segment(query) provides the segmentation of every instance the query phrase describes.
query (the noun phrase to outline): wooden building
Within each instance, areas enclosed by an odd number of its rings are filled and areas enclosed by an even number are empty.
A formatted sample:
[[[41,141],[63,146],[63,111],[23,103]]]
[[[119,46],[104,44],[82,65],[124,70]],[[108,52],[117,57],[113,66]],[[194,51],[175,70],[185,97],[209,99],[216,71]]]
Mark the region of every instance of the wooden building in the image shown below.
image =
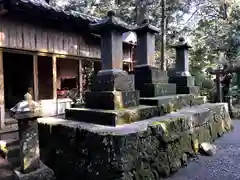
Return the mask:
[[[64,107],[59,106],[59,103],[63,103],[65,107],[67,102],[63,99],[57,100],[57,91],[67,87],[76,89],[82,91],[87,78],[86,71],[92,70],[96,73],[101,68],[100,57],[100,36],[96,34],[92,34],[88,24],[97,22],[100,19],[88,15],[75,12],[66,12],[59,8],[50,6],[45,0],[0,0],[0,109],[1,107],[0,116],[1,127],[4,127],[5,111],[10,108],[23,98],[29,87],[33,89],[33,95],[35,100],[41,100],[44,105],[48,115],[55,115],[64,111]],[[134,45],[130,43],[123,43],[124,55],[124,68],[127,70],[132,68],[132,57]]]

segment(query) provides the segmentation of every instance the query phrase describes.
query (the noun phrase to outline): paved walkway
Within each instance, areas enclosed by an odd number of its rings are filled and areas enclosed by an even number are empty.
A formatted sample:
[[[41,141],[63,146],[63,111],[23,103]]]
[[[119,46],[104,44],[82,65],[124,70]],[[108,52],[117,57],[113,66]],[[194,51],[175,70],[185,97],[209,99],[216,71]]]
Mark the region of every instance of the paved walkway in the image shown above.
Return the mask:
[[[226,134],[222,137],[218,139],[215,143],[217,146],[217,153],[212,157],[207,157],[201,156],[199,160],[195,162],[190,162],[188,166],[182,169],[170,177],[165,180],[240,180],[240,120],[234,120],[233,122],[234,126],[234,130]]]

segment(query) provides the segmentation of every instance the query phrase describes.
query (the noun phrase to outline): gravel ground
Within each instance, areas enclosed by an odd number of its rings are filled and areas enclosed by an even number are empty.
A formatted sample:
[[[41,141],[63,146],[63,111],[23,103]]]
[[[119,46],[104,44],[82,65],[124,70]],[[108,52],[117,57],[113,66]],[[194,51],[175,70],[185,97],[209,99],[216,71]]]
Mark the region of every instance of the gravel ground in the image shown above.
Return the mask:
[[[188,166],[180,170],[170,177],[165,180],[240,180],[240,120],[233,120],[234,128],[232,132],[227,133],[222,137],[217,140],[214,144],[217,145],[217,152],[214,156],[210,157],[200,156],[199,160],[191,162],[189,162]]]

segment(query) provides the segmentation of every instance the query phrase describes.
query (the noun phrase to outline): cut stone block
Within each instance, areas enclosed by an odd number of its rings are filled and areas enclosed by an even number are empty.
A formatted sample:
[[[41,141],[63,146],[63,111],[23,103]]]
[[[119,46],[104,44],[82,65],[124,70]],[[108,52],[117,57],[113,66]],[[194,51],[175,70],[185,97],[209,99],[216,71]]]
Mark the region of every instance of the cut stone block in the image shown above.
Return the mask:
[[[191,94],[199,96],[200,95],[199,91],[199,87],[197,86],[187,86],[189,87],[185,86],[177,86],[176,90],[177,88],[177,94]]]
[[[93,82],[91,90],[94,91],[129,91],[134,90],[134,82],[131,82],[131,78],[129,78],[128,73],[125,71],[116,69],[112,69],[110,70],[103,70],[99,71]]]
[[[113,110],[122,109],[130,107],[138,106],[139,104],[139,91],[103,91],[101,92],[97,91],[94,91],[90,92],[86,92],[86,100],[85,108],[98,109]]]
[[[159,68],[145,65],[141,66],[137,66],[135,69],[135,88],[137,89],[141,87],[143,85],[141,84],[145,84],[164,83],[168,83],[168,80],[167,71],[161,71]]]
[[[195,84],[195,77],[193,76],[177,76],[175,77],[170,77],[169,79],[169,83],[176,83],[177,86],[188,86],[186,87],[190,86],[194,86]]]
[[[142,86],[137,88],[139,89],[137,90],[140,90],[140,96],[143,97],[153,97],[167,95],[172,95],[176,94],[176,84],[161,83],[161,84],[159,83],[157,84],[142,84]]]
[[[156,106],[149,106],[141,105],[139,106],[126,109],[116,110],[103,110],[95,109],[79,108],[75,108],[67,109],[65,114],[67,119],[84,122],[93,123],[104,125],[114,126],[119,125],[126,124],[134,122],[139,121],[159,115],[158,114],[158,110]]]

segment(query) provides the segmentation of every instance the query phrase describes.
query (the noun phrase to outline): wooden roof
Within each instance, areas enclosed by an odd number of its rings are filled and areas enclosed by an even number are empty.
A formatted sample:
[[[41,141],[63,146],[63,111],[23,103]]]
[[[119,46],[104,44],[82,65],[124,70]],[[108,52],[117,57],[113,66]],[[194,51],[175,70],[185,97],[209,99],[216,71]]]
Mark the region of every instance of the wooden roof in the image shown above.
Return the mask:
[[[40,21],[50,22],[50,23],[54,22],[62,24],[63,23],[69,26],[74,26],[75,29],[83,29],[79,27],[84,26],[85,30],[86,28],[85,24],[93,23],[97,23],[97,22],[102,19],[93,16],[81,13],[74,11],[65,11],[63,8],[59,7],[54,7],[48,4],[45,0],[0,0],[0,2],[2,1],[3,3],[3,8],[7,10],[6,14],[11,15],[9,16],[14,15],[18,17],[19,18],[24,16],[33,21],[40,20],[39,22],[40,24]]]
[[[91,34],[90,24],[100,23],[103,19],[93,16],[75,11],[66,11],[62,8],[58,6],[54,7],[50,5],[44,0],[0,0],[0,11],[2,7],[6,11],[5,15],[12,17],[17,20],[22,19],[33,24],[54,27],[60,29],[73,31],[78,32],[83,31]],[[133,43],[123,42],[127,44],[131,44]]]

